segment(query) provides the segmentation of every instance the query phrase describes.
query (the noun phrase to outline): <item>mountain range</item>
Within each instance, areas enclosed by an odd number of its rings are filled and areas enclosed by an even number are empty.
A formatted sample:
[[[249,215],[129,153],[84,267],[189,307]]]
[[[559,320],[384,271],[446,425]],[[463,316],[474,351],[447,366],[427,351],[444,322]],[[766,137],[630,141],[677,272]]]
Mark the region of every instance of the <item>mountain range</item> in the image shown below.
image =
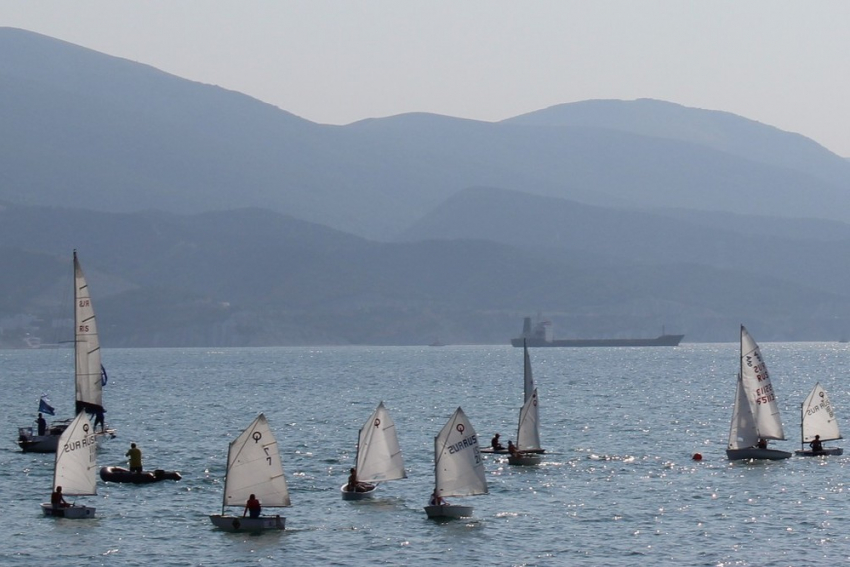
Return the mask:
[[[15,346],[27,335],[61,333],[70,285],[70,251],[77,248],[91,284],[106,346],[226,346],[292,344],[426,344],[430,342],[505,343],[520,330],[522,317],[541,313],[552,320],[558,337],[656,336],[662,328],[699,341],[733,340],[742,321],[762,340],[836,340],[850,332],[850,295],[844,290],[849,273],[840,260],[850,246],[850,163],[807,138],[727,113],[689,108],[660,100],[590,101],[561,105],[494,123],[415,113],[336,126],[316,124],[242,94],[182,79],[149,67],[22,30],[0,27],[0,149],[0,261],[9,268],[0,279],[0,345]]]

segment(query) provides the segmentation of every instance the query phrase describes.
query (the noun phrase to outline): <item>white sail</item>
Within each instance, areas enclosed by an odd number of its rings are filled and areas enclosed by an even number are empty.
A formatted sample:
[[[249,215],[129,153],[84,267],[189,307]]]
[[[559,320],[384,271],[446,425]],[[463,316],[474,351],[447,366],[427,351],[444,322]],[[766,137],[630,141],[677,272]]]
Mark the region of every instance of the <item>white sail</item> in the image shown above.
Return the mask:
[[[741,381],[748,399],[755,422],[757,437],[765,439],[784,440],[785,438],[775,394],[770,379],[767,367],[761,355],[759,347],[742,324],[741,329]]]
[[[86,413],[82,412],[75,417],[59,438],[56,454],[53,487],[62,486],[64,495],[96,495],[96,449],[97,445],[94,430]]]
[[[527,402],[531,397],[535,390],[535,388],[530,359],[525,339],[523,340],[524,358],[524,402]]]
[[[261,413],[242,434],[229,444],[227,472],[222,506],[235,506],[244,507],[250,495],[254,494],[264,507],[279,507],[290,506],[290,498],[276,441],[265,416]]]
[[[816,435],[820,435],[820,441],[828,441],[842,438],[835,415],[828,396],[822,386],[817,383],[802,405],[802,434],[804,443],[812,441]]]
[[[76,412],[85,410],[94,413],[103,408],[102,393],[101,354],[94,311],[87,283],[75,251],[74,250],[75,310],[75,368],[76,390]]]
[[[539,433],[539,407],[537,390],[535,388],[530,399],[526,401],[520,411],[517,435],[517,450],[522,451],[537,450],[541,449]]]
[[[436,488],[440,496],[463,496],[484,494],[488,492],[483,463],[476,433],[460,406],[435,438],[435,472]]]
[[[403,459],[396,432],[394,422],[381,401],[376,409],[361,429],[359,435],[357,459],[357,479],[361,482],[375,482],[406,478]]]
[[[758,434],[755,422],[745,390],[742,385],[741,380],[741,375],[739,372],[736,387],[736,394],[729,436],[729,449],[739,449],[756,446],[758,440]]]

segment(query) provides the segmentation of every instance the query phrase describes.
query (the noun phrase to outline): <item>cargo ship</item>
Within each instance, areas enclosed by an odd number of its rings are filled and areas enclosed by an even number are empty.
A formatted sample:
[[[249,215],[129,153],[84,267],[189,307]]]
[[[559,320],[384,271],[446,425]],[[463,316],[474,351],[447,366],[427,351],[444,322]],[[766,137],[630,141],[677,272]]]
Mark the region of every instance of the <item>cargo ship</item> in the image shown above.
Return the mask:
[[[524,343],[529,347],[637,347],[660,346],[678,346],[684,336],[679,334],[674,335],[666,334],[662,328],[662,335],[655,338],[594,339],[560,339],[556,340],[553,338],[551,321],[541,320],[532,328],[531,317],[525,317],[523,327],[523,331],[520,337],[510,340],[513,347],[522,347]]]

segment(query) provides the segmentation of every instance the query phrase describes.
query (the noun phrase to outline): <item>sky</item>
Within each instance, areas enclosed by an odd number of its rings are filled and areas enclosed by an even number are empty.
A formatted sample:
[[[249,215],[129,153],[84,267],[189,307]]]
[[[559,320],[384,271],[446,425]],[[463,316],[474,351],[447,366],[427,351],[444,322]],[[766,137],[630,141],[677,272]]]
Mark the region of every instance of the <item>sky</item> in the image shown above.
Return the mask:
[[[660,99],[692,107],[726,111],[811,138],[837,154],[850,158],[850,2],[843,0],[792,1],[776,0],[542,0],[538,1],[476,0],[300,0],[0,0],[0,25],[21,28],[145,64],[188,79],[239,91],[317,123],[340,124],[410,112],[426,112],[493,122],[562,103],[594,99]]]

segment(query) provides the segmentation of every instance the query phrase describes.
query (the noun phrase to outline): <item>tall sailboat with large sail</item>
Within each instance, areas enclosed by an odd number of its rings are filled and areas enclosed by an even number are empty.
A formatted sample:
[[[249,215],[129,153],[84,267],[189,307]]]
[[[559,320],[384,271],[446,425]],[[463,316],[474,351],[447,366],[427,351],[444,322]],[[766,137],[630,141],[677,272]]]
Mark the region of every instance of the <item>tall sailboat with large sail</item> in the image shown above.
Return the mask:
[[[340,488],[343,500],[358,500],[373,497],[379,482],[401,479],[407,477],[394,423],[382,400],[359,431],[355,472],[356,481],[354,488],[349,481]]]
[[[96,415],[95,425],[101,424],[101,429],[97,432],[98,440],[115,437],[115,430],[107,429],[103,421],[103,415],[106,411],[103,404],[103,387],[106,382],[106,375],[101,362],[101,353],[95,315],[88,285],[75,249],[73,255],[74,285],[74,306],[75,336],[74,344],[75,362],[75,413],[84,413]],[[18,444],[24,452],[52,453],[56,451],[59,443],[59,437],[72,420],[52,422],[43,434],[33,433],[32,427],[19,428]]]
[[[745,327],[741,324],[740,351],[740,364],[737,380],[736,395],[730,429],[727,455],[730,460],[755,459],[780,460],[791,456],[790,452],[767,448],[767,440],[784,440],[785,438],[778,406],[768,371],[757,344],[752,338]]]
[[[448,504],[444,497],[481,495],[488,492],[483,461],[480,453],[477,435],[469,420],[460,406],[435,438],[435,487],[429,503],[425,508],[428,518],[459,518],[472,516],[474,507]]]
[[[59,449],[56,454],[52,490],[56,490],[61,487],[63,496],[96,495],[96,452],[97,442],[93,427],[86,414],[81,411],[71,422],[58,438]],[[95,517],[96,508],[73,503],[67,506],[57,503],[50,502],[40,504],[45,516],[51,516],[77,519]]]
[[[251,517],[224,514],[227,507],[244,509],[250,496],[254,495],[263,508],[280,507],[287,507],[291,505],[289,493],[282,466],[277,443],[264,414],[261,413],[229,446],[226,475],[221,514],[209,515],[210,519],[215,526],[227,531],[256,532],[285,529],[285,518],[279,515]]]
[[[843,455],[843,449],[839,447],[823,447],[819,450],[805,448],[806,444],[814,442],[816,438],[820,442],[842,439],[836,417],[828,395],[820,383],[816,384],[801,406],[801,450],[794,452],[799,456],[808,456]]]

